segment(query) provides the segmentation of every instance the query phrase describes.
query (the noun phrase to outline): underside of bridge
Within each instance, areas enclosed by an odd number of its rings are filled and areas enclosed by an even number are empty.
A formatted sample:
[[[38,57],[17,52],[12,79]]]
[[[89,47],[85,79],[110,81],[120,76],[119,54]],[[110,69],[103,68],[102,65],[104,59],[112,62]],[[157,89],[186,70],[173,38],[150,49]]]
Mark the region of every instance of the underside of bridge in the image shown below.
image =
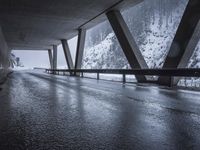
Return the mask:
[[[121,12],[144,2],[143,0],[30,0],[0,0],[0,80],[1,84],[0,93],[0,149],[105,149],[200,149],[200,140],[200,94],[196,91],[179,90],[176,86],[181,77],[200,77],[200,69],[188,69],[187,65],[199,41],[200,35],[200,0],[188,0],[181,20],[161,69],[153,68],[149,68],[135,38],[132,34]],[[83,58],[86,35],[87,30],[106,20],[108,20],[119,43],[130,68],[131,69],[82,69]],[[10,55],[12,50],[44,50],[48,53],[50,64],[50,68],[45,71],[35,71],[13,72],[11,68],[12,62]],[[57,69],[58,53],[58,45],[62,45],[68,69],[64,70]],[[120,74],[123,78],[123,83],[119,83],[104,81],[99,81],[100,74]],[[76,36],[78,37],[75,61],[73,61],[68,42],[67,41]],[[134,75],[138,84],[126,84],[126,75]],[[96,73],[98,80],[94,80],[82,78],[85,73]],[[157,80],[152,80],[154,76],[158,76]],[[118,62],[118,57],[114,59]],[[57,76],[62,74],[67,76]],[[2,82],[7,78],[7,82]]]
[[[78,34],[78,28],[89,28],[101,22],[106,19],[105,12],[110,8],[114,8],[118,9],[133,5],[139,2],[139,0],[131,0],[127,1],[119,0],[111,0],[107,1],[101,0],[58,0],[46,0],[38,1],[32,0],[26,1],[22,0],[18,1],[8,0],[4,0],[0,2],[0,22],[5,38],[10,49],[33,49],[31,50],[40,49],[52,49],[52,45],[57,45],[61,43],[60,39],[69,39]]]

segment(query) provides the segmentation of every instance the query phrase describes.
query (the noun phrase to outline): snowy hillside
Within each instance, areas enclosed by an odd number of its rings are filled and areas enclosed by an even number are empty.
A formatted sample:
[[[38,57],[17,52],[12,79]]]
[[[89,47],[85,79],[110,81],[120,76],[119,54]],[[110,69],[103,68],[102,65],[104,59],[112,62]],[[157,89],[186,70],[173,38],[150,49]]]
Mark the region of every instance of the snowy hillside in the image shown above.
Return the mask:
[[[163,64],[177,29],[179,24],[188,1],[189,0],[145,0],[144,2],[134,7],[124,11],[122,14],[140,50],[146,61],[149,68],[161,68]],[[127,61],[108,21],[107,21],[91,29],[87,32],[86,43],[84,54],[84,58],[82,68],[93,69],[103,69],[101,68],[117,69],[130,68]],[[195,68],[200,68],[200,41],[198,46],[195,52],[188,65],[188,67]]]
[[[124,18],[135,40],[146,61],[149,68],[161,68],[175,34],[181,18],[187,3],[187,0],[181,0],[181,2],[172,3],[172,0],[168,0],[168,5],[173,4],[177,5],[177,7],[169,7],[168,11],[166,10],[165,15],[161,15],[162,9],[156,5],[159,5],[158,0],[151,0],[143,2],[139,5],[122,12]],[[87,34],[87,36],[91,36],[91,38],[87,38],[86,45],[90,46],[86,46],[84,55],[83,68],[126,68],[128,67],[126,58],[125,58],[120,46],[108,22],[107,21],[92,29],[91,33]],[[141,12],[150,14],[151,18],[145,18],[137,15],[142,13]],[[148,9],[150,3],[154,4],[155,9]],[[144,8],[147,11],[143,12]],[[166,15],[169,11],[171,13]],[[164,8],[166,9],[163,5],[162,7]],[[103,36],[101,35],[103,31]]]
[[[161,68],[168,52],[173,39],[179,24],[188,0],[176,0],[178,1],[170,0],[146,0],[138,6],[131,8],[123,12],[122,13],[125,20],[142,53],[149,68]],[[138,17],[139,14],[139,19]]]
[[[115,35],[112,31],[112,33],[109,33],[107,37],[102,41],[98,44],[88,48],[89,49],[85,49],[84,53],[84,57],[83,64],[82,68],[89,69],[116,69],[120,68],[125,69],[129,66],[127,61],[122,51],[118,42],[116,42],[117,40]],[[105,63],[108,62],[110,63]],[[121,50],[118,50],[119,49]],[[116,54],[117,53],[119,54]]]

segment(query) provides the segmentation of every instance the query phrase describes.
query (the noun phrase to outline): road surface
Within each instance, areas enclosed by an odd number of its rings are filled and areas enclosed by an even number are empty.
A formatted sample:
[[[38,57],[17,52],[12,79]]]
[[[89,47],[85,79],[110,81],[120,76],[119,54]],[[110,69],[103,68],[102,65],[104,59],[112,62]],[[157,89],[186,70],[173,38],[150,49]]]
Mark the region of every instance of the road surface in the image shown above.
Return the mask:
[[[169,90],[151,86],[124,85],[120,83],[105,81],[99,81],[92,79],[85,79],[72,77],[48,75],[48,74],[32,71],[18,71],[13,73],[5,84],[1,86],[0,97],[0,150],[30,149],[34,150],[74,149],[89,149],[93,150],[97,149],[120,150],[146,149],[150,150],[161,149],[200,149],[200,93],[180,90]]]

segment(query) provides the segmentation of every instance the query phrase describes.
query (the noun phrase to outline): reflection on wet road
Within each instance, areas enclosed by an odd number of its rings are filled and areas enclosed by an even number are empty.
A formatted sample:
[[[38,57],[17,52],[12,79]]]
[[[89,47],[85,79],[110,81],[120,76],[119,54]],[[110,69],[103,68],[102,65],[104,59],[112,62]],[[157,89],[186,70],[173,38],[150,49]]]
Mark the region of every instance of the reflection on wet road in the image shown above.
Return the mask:
[[[70,77],[48,75],[43,73],[33,72],[14,72],[4,86],[0,94],[0,150],[11,149],[11,150],[26,149],[40,150],[59,149],[107,149],[111,150],[120,149],[130,150],[135,149],[200,149],[200,93],[195,92],[173,91],[151,87],[145,87],[133,85],[123,85],[118,83]]]

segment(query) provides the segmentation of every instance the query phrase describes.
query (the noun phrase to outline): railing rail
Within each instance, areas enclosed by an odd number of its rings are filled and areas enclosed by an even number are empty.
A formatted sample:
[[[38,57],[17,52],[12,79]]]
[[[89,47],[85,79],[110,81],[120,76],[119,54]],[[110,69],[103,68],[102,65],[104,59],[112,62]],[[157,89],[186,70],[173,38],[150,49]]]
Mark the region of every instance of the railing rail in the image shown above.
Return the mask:
[[[200,69],[192,69],[188,68],[190,69],[79,69],[75,70],[63,69],[48,69],[44,70],[48,73],[55,74],[65,73],[69,73],[72,75],[76,75],[77,73],[81,73],[81,74],[85,73],[89,73],[106,74],[114,74],[131,75],[141,75],[158,76],[162,76],[179,77],[200,77]]]

